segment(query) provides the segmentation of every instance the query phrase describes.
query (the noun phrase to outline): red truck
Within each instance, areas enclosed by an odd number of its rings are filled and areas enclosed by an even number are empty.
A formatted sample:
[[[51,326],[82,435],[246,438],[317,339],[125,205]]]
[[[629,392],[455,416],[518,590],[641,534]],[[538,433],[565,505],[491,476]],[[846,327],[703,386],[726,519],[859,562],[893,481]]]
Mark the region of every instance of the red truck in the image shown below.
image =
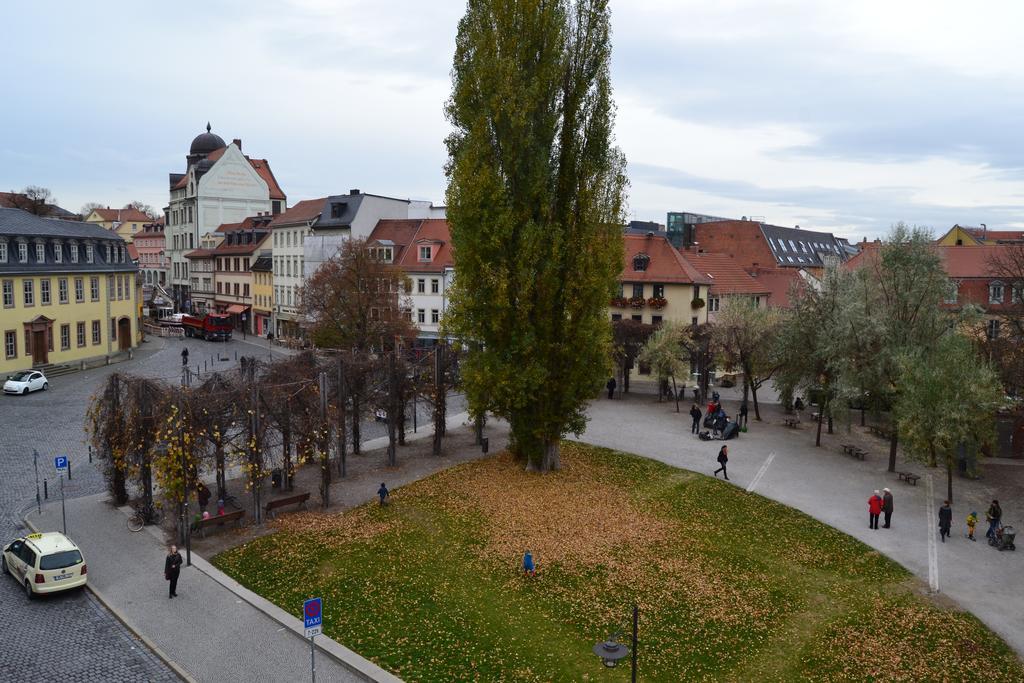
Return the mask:
[[[184,315],[181,320],[181,324],[187,337],[197,337],[207,340],[216,340],[227,341],[231,339],[232,329],[230,316],[222,314],[207,314],[203,318]]]

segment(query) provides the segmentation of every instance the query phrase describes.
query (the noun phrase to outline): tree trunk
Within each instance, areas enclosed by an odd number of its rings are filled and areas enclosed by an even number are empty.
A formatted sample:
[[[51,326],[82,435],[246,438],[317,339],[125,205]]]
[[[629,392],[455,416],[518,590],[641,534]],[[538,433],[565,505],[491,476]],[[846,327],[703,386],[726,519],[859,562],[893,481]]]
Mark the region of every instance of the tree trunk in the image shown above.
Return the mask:
[[[222,441],[218,439],[215,445],[215,456],[216,480],[219,500],[225,499],[227,495],[225,465],[225,455]]]
[[[891,426],[892,434],[891,432],[889,455],[888,472],[896,472],[896,458],[898,441],[898,437],[895,425]]]
[[[823,416],[824,411],[820,405],[819,407],[817,424],[816,435],[816,447],[820,447],[821,443],[821,436],[823,419],[824,415]]]
[[[759,404],[757,394],[757,385],[752,383],[751,388],[752,401],[754,409],[755,417],[756,421],[761,421],[762,419],[759,413]]]
[[[680,411],[679,393],[678,391],[675,374],[671,375],[672,380],[673,394],[675,399],[676,411],[678,414]]]
[[[352,451],[354,455],[359,455],[361,451],[360,418],[360,400],[361,383],[352,394],[352,401],[353,405],[352,416]]]
[[[946,461],[947,485],[947,499],[952,506],[953,503],[953,461],[952,457],[947,456]]]
[[[546,439],[542,441],[541,450],[539,461],[534,457],[527,457],[527,471],[542,473],[552,471],[556,471],[560,469],[560,445],[558,439]]]

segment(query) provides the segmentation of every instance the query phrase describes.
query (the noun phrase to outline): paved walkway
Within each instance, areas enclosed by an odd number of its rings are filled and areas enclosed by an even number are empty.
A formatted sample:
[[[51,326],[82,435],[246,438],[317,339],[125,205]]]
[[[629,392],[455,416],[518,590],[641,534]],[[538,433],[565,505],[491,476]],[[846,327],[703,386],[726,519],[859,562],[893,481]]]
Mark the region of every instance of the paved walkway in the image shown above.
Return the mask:
[[[814,448],[814,431],[808,423],[795,430],[781,425],[782,413],[779,405],[763,406],[762,415],[769,424],[751,422],[750,431],[731,441],[728,469],[731,482],[793,507],[851,535],[892,558],[926,581],[936,580],[940,592],[956,601],[1004,638],[1020,654],[1024,654],[1024,597],[1020,579],[1024,553],[998,552],[985,543],[984,513],[993,497],[1001,500],[1005,523],[1024,528],[1024,462],[990,461],[984,465],[983,480],[954,479],[954,524],[952,537],[944,544],[938,544],[937,509],[946,495],[945,473],[913,463],[905,466],[923,477],[916,488],[900,481],[888,471],[888,442],[863,434],[858,426],[851,435],[839,424],[833,436],[822,433],[822,448]],[[581,441],[647,456],[674,466],[712,475],[721,441],[702,442],[690,434],[689,402],[681,406],[681,414],[674,413],[674,404],[659,403],[651,396],[632,396],[622,400],[597,400],[588,409],[590,420]],[[895,496],[892,529],[868,530],[867,501],[873,490],[889,487]],[[966,540],[964,518],[973,509],[981,516],[977,543]],[[854,440],[870,451],[864,463],[843,454],[839,444]],[[897,470],[906,463],[899,459]],[[732,413],[735,405],[725,406]]]

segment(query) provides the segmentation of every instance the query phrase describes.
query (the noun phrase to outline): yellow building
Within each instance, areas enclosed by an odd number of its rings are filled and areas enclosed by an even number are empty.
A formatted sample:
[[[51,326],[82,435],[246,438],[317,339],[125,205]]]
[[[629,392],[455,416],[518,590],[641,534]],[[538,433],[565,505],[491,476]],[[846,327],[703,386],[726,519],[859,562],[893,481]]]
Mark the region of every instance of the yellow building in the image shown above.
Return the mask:
[[[271,322],[274,303],[273,295],[274,289],[273,285],[272,258],[270,251],[264,250],[256,259],[250,268],[253,274],[253,331],[256,335],[265,336],[272,331]]]
[[[981,246],[1003,244],[1024,244],[1024,231],[1018,230],[990,230],[983,224],[979,227],[966,227],[956,224],[949,231],[936,240],[936,244],[940,246]]]
[[[712,280],[700,272],[675,249],[663,234],[637,235],[624,235],[624,268],[620,278],[620,291],[610,304],[611,320],[631,320],[648,324],[657,324],[670,320],[694,324],[708,323],[706,300]]]
[[[94,209],[83,221],[98,225],[115,232],[127,242],[132,242],[136,233],[143,231],[145,225],[153,223],[153,219],[134,208],[113,209],[109,208],[103,209]]]
[[[138,333],[136,267],[129,258],[125,242],[114,233],[97,225],[41,218],[20,210],[0,208],[0,375],[34,366],[73,365],[100,360],[135,346]]]

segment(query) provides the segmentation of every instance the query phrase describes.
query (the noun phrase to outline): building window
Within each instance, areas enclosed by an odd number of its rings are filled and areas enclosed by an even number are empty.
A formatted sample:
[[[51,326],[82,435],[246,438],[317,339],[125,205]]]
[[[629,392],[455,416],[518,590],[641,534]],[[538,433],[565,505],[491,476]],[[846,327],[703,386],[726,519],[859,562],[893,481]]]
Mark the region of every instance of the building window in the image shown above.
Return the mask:
[[[989,303],[994,304],[999,304],[1003,303],[1004,295],[1004,288],[1002,282],[992,282],[989,286]]]
[[[659,325],[662,323],[663,317],[660,315],[652,315],[652,325]]]
[[[239,295],[239,283],[235,282],[237,283],[233,283],[233,296],[238,297]]]
[[[431,309],[431,324],[439,324],[439,309]]]
[[[34,280],[29,278],[23,279],[23,302],[26,307],[34,305]]]
[[[419,278],[417,281],[417,293],[421,294],[425,293],[425,279]]]
[[[37,262],[41,263],[45,263],[45,245],[42,243],[36,243],[36,258]]]
[[[759,308],[761,303],[761,297],[759,296],[755,296],[751,298],[754,306],[754,308]]]
[[[60,304],[68,304],[68,282],[66,278],[58,278],[58,295]]]
[[[721,301],[719,297],[715,296],[713,297],[709,296],[708,301],[708,312],[718,312],[720,309]]]
[[[647,270],[650,261],[650,257],[647,254],[641,253],[634,256],[632,262],[634,271],[638,272],[642,272]]]
[[[622,319],[622,315],[618,313],[612,313],[611,316],[612,321],[621,321]]]
[[[635,314],[631,317],[633,321],[638,322],[642,322],[642,314]]]
[[[249,297],[250,293],[250,285],[248,284],[244,284],[243,287],[243,292],[242,296],[245,297]]]
[[[112,343],[117,341],[117,323],[116,318],[112,317],[111,319],[110,334],[109,336]]]
[[[76,327],[76,339],[78,347],[82,347],[86,346],[86,326],[85,322],[77,322]]]
[[[432,255],[432,247],[428,245],[426,246],[419,246],[419,260],[427,262],[431,261]]]
[[[132,289],[133,278],[129,275],[124,276],[125,282],[125,296],[126,300],[131,301],[133,288]]]
[[[74,283],[75,293],[75,297],[76,303],[81,303],[85,301],[84,288],[84,283],[83,278],[75,278]]]
[[[220,295],[224,292],[222,292],[222,287],[223,283],[218,281],[217,284],[217,294]]]
[[[638,299],[644,297],[644,285],[641,283],[634,283],[632,286],[633,293],[632,297]]]
[[[70,244],[70,251],[71,263],[78,263],[78,248],[77,244]]]
[[[17,354],[17,333],[13,330],[7,330],[4,334],[4,343],[5,357],[8,359],[16,358]]]
[[[90,278],[90,288],[91,300],[95,302],[100,300],[100,293],[99,278],[94,276]]]
[[[331,219],[337,219],[341,218],[345,204],[338,202],[331,202]]]
[[[417,309],[417,323],[425,323],[426,317],[426,313],[425,309]]]
[[[101,326],[99,320],[93,320],[92,323],[92,345],[99,345],[101,342]]]
[[[115,276],[116,284],[116,296],[117,300],[122,300],[124,295],[123,288],[123,281],[120,275]],[[76,299],[77,297],[77,280],[76,282]]]
[[[987,328],[986,330],[988,339],[993,340],[997,339],[1000,335],[1000,321],[996,319],[990,319],[987,324]]]
[[[438,279],[434,278],[435,279],[431,279],[431,294],[439,294],[439,289],[440,283]]]
[[[51,305],[51,282],[49,278],[43,278],[40,282],[40,300],[42,305]]]
[[[63,351],[69,350],[71,345],[70,336],[70,324],[63,324],[60,329],[61,349]]]
[[[54,259],[55,263],[62,263],[62,259],[63,255],[62,246],[59,244],[54,244]]]
[[[0,241],[0,263],[7,263],[7,245],[6,241]]]
[[[14,280],[3,280],[2,285],[2,295],[4,308],[14,308]]]
[[[19,261],[23,263],[28,261],[28,245],[24,242],[19,242],[18,246],[19,254]]]
[[[90,264],[94,262],[94,250],[92,245],[86,245],[86,261]]]

